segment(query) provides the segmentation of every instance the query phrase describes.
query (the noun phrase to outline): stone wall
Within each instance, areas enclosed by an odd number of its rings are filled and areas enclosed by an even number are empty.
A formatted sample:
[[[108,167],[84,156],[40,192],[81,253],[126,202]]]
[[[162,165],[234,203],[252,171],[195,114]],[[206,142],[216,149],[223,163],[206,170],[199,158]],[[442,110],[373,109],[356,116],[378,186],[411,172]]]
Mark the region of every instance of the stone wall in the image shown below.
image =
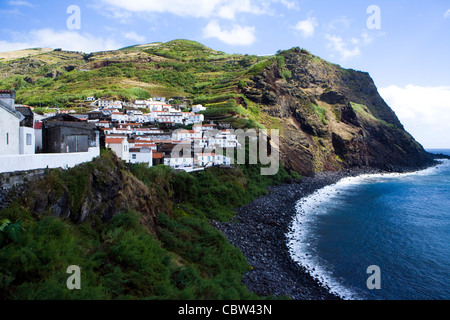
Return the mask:
[[[16,172],[0,173],[0,209],[8,207],[11,202],[17,197],[22,195],[27,188],[30,183],[37,181],[44,178],[46,174],[44,169],[37,170]]]

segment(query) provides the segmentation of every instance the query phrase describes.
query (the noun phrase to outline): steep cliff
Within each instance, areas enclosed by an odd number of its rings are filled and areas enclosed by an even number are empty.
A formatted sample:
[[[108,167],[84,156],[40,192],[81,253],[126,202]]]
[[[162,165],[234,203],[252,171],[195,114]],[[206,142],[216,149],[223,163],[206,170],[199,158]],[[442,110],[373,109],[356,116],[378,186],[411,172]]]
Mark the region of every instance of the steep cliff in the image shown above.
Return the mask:
[[[282,163],[287,167],[306,175],[319,171],[333,171],[345,168],[360,167],[374,167],[384,169],[399,169],[403,167],[416,168],[429,162],[429,156],[410,134],[406,132],[395,114],[380,96],[374,83],[368,73],[345,69],[325,61],[298,47],[279,53],[270,65],[260,74],[253,76],[240,91],[253,102],[261,105],[262,111],[273,117],[279,118],[281,122],[281,137],[280,146]]]
[[[154,208],[171,208],[172,203],[164,204],[170,200],[157,196],[146,186],[126,169],[121,161],[110,151],[102,151],[102,157],[96,158],[90,163],[80,165],[67,171],[54,169],[49,172],[41,179],[30,184],[24,193],[22,201],[25,207],[38,218],[50,214],[57,217],[69,220],[77,224],[87,221],[93,223],[110,221],[112,217],[122,212],[134,211],[140,213],[141,223],[151,232],[155,231],[157,214],[160,212]]]

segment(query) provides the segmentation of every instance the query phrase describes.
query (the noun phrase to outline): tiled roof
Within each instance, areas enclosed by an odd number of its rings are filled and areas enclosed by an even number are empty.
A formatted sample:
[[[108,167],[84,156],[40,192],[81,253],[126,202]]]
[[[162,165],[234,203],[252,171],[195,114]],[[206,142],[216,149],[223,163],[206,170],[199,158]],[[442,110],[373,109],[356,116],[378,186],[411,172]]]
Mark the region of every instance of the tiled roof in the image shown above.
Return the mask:
[[[121,144],[122,142],[125,138],[105,138],[105,143],[108,144]]]

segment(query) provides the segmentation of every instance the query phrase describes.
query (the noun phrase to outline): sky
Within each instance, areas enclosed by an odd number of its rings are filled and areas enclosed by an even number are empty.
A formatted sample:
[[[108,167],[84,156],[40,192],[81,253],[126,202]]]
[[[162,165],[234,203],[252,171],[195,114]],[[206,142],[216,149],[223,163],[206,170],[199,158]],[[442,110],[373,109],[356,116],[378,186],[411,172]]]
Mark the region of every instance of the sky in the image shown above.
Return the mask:
[[[347,68],[369,72],[378,88],[381,95],[395,112],[408,131],[426,148],[450,148],[450,14],[450,0],[340,0],[101,0],[0,0],[0,52],[39,47],[46,47],[87,52],[112,50],[132,45],[181,39],[187,39],[197,41],[216,50],[232,53],[263,55],[274,54],[279,50],[301,47],[322,58]]]

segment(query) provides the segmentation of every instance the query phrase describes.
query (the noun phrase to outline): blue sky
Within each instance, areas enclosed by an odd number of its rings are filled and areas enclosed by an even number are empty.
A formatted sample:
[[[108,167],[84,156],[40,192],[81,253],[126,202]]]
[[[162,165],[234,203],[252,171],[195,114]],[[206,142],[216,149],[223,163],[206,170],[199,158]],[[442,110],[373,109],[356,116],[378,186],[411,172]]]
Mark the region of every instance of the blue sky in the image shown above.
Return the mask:
[[[0,52],[35,47],[47,47],[88,52],[115,49],[131,45],[184,38],[198,41],[214,49],[230,53],[273,54],[278,50],[299,46],[329,61],[345,67],[370,72],[382,96],[395,111],[407,130],[416,137],[418,141],[428,148],[450,147],[450,136],[449,132],[450,113],[450,0],[419,1],[415,0],[344,0],[340,1],[322,0],[146,0],[82,0],[58,1],[36,0],[0,0],[1,31],[0,40]],[[80,10],[79,29],[68,29],[67,20],[71,18],[73,11],[67,12],[69,5],[77,5]]]

